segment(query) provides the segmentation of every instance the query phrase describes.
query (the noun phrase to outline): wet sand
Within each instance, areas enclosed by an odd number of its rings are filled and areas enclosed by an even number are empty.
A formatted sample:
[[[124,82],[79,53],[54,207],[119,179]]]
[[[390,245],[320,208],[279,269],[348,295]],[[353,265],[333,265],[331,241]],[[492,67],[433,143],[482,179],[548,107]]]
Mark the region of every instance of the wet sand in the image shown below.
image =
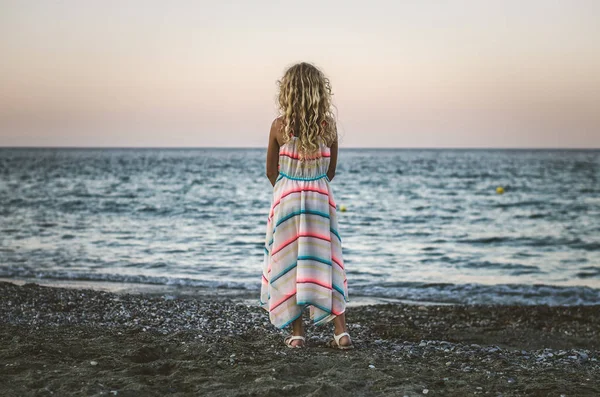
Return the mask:
[[[17,285],[0,281],[0,395],[5,396],[162,396],[166,395],[239,396],[454,396],[476,395],[507,396],[600,396],[600,307],[492,306],[426,306],[399,304],[383,304],[348,307],[347,319],[356,349],[341,351],[325,347],[333,332],[332,322],[320,327],[309,325],[308,310],[304,316],[308,340],[306,349],[289,349],[282,342],[288,330],[280,331],[271,325],[266,312],[246,300],[216,295],[132,294],[83,289],[45,287],[34,284]]]

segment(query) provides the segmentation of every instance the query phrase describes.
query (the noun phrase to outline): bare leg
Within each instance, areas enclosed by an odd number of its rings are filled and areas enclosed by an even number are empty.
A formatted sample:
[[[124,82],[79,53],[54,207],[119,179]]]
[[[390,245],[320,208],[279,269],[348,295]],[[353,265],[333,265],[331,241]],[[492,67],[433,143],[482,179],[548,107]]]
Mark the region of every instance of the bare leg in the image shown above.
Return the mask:
[[[292,335],[297,336],[304,336],[304,331],[303,327],[302,316],[299,317],[299,318],[292,322]],[[299,345],[303,345],[304,341],[300,340],[294,340],[290,343],[294,346]]]
[[[335,335],[338,335],[344,332],[347,332],[347,330],[345,318],[345,313],[342,313],[334,318],[333,320],[334,324],[334,331]],[[352,344],[349,337],[347,336],[343,336],[339,341],[340,345],[345,346],[351,345]]]

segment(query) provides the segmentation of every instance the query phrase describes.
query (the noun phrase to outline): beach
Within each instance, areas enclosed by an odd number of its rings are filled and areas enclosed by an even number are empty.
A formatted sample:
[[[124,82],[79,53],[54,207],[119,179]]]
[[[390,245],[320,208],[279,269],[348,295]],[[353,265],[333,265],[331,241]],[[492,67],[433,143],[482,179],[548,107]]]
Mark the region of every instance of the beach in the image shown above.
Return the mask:
[[[304,318],[307,340],[306,349],[290,349],[282,343],[288,330],[278,330],[270,324],[267,312],[252,304],[252,300],[214,294],[190,295],[154,292],[128,293],[0,282],[0,388],[3,396],[63,396],[68,395],[105,396],[184,396],[188,395],[217,396],[420,396],[424,395],[581,396],[600,395],[600,319],[598,306],[518,306],[382,304],[347,307],[348,329],[353,338],[355,350],[341,351],[324,346],[334,331],[332,322],[319,327],[310,325],[307,311]]]

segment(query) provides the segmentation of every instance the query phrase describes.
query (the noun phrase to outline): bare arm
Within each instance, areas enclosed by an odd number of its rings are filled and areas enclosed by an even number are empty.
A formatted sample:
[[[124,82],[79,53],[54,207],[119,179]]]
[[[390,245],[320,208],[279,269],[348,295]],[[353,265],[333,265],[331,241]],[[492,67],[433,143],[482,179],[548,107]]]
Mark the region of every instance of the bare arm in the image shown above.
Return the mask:
[[[273,187],[279,174],[279,143],[277,139],[278,132],[280,124],[278,118],[272,122],[269,136],[269,140],[267,152],[266,165],[266,174]]]
[[[336,137],[330,148],[330,160],[329,167],[327,172],[327,176],[330,181],[334,178],[336,169],[337,162],[338,148],[338,143],[337,134]]]

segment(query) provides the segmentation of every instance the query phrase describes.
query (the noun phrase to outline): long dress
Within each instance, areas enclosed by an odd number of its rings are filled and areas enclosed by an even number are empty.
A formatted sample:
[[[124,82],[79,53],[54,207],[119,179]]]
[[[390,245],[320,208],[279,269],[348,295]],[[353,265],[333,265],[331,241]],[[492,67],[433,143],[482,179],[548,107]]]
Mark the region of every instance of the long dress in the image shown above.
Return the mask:
[[[320,154],[316,159],[299,160],[298,138],[294,136],[279,149],[279,175],[273,188],[273,197],[267,223],[260,300],[259,305],[269,312],[269,319],[276,327],[282,329],[301,316],[306,306],[310,307],[310,318],[316,326],[325,324],[344,312],[348,299],[348,287],[342,254],[342,245],[338,227],[336,205],[327,172],[330,160],[330,149],[321,141]]]

